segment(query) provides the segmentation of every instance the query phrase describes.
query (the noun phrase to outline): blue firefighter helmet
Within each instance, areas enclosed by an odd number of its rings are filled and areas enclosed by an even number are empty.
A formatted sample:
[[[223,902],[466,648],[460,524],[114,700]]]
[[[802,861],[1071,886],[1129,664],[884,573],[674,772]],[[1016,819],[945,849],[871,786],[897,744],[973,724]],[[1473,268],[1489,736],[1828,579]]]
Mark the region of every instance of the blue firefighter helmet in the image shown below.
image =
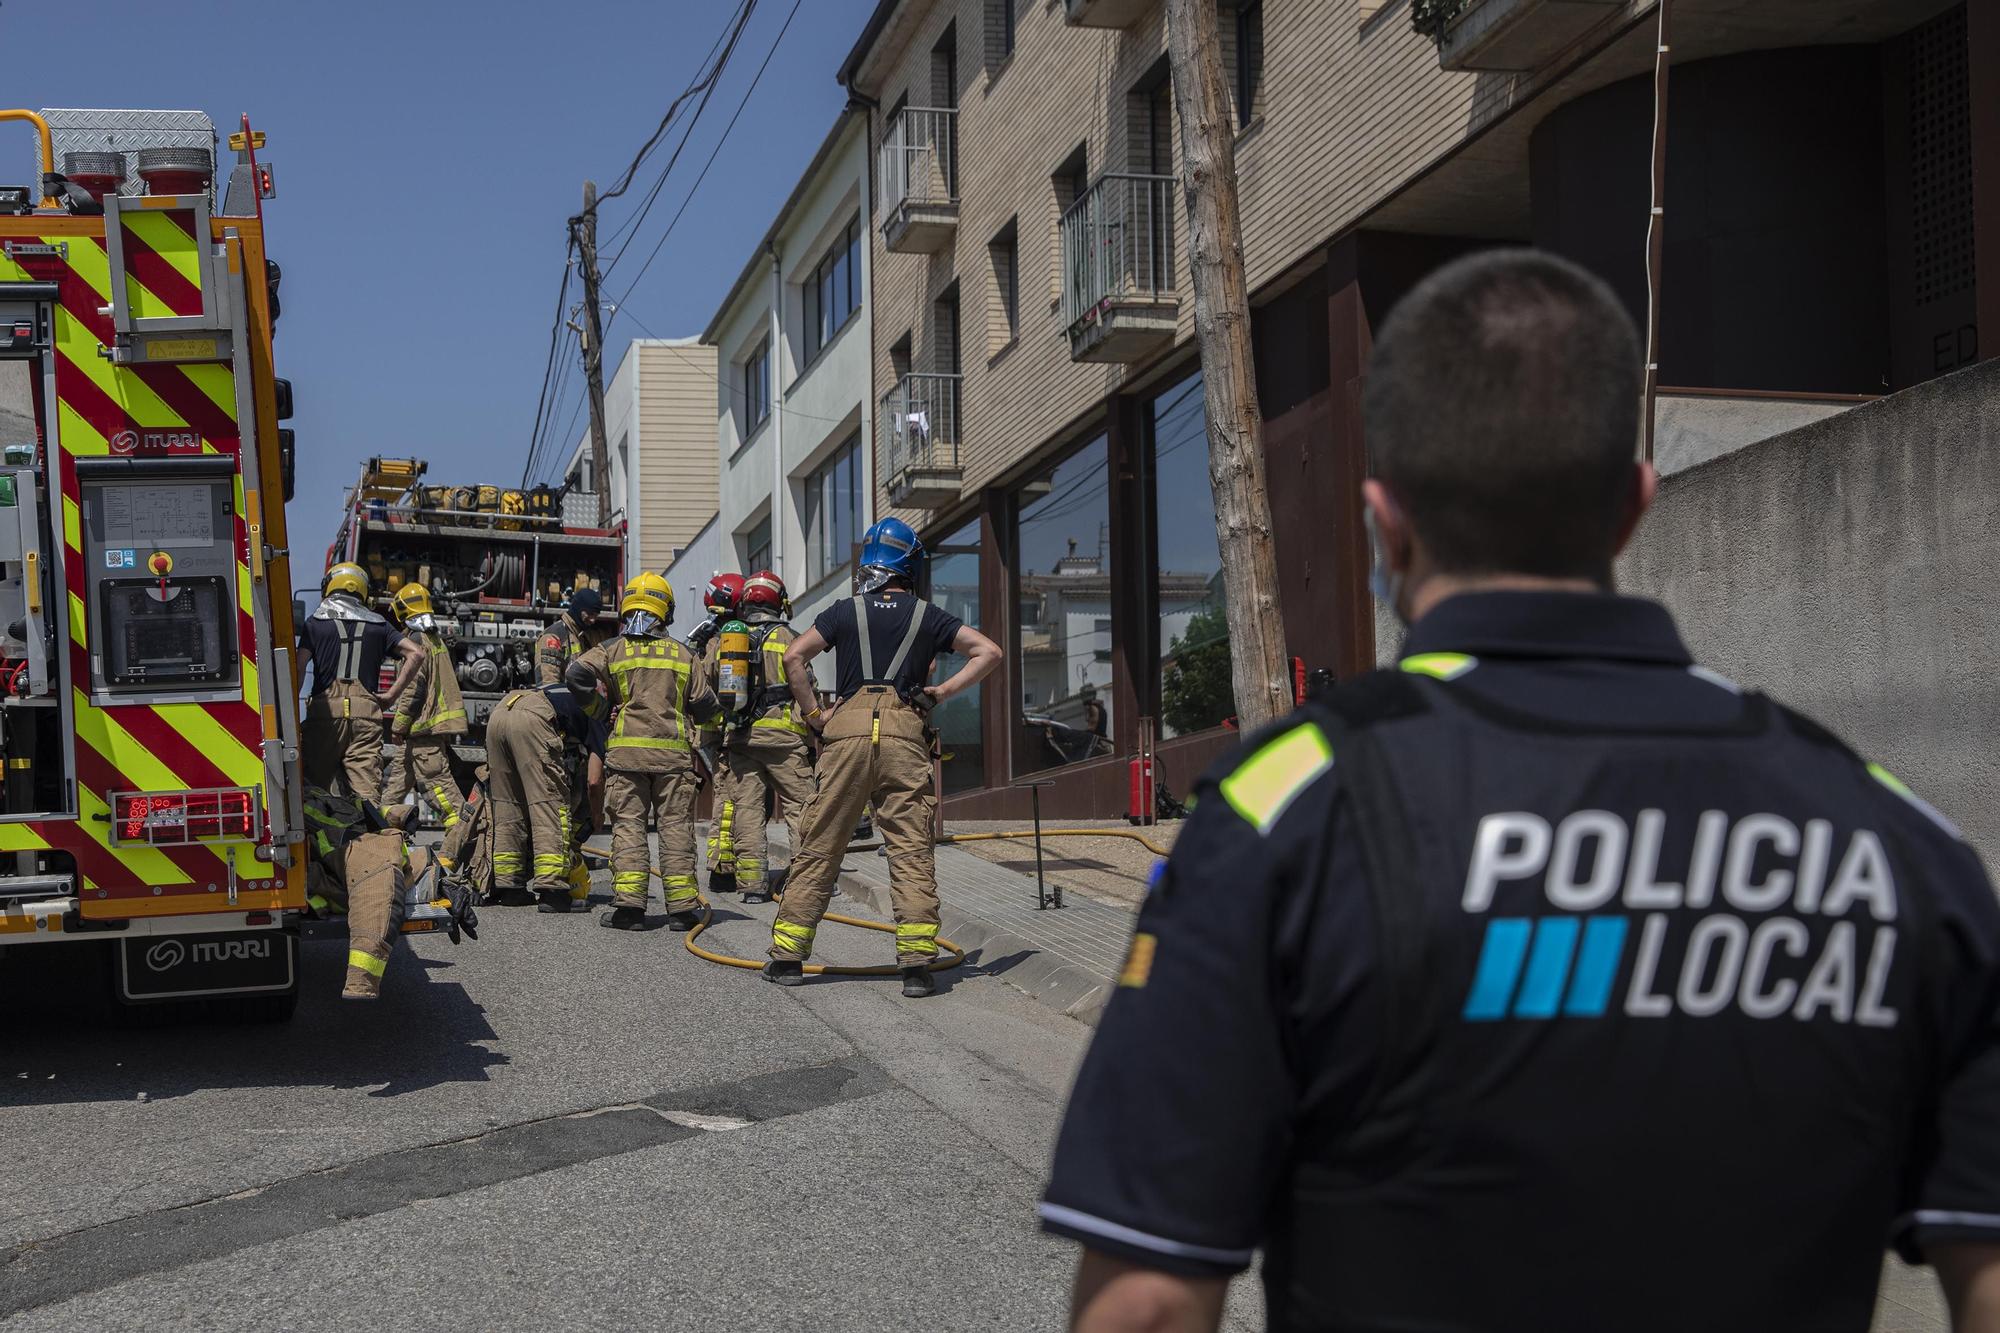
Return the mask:
[[[909,525],[895,518],[885,518],[872,525],[864,535],[860,563],[863,569],[915,580],[925,551],[916,533]]]

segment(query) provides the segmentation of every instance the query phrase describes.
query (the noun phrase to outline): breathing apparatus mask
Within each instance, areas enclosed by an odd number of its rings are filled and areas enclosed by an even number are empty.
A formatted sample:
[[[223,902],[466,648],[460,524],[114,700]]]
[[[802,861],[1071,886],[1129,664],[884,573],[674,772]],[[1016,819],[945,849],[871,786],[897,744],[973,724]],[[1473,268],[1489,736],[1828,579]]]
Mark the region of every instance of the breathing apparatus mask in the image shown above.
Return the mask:
[[[632,637],[657,637],[665,631],[665,621],[654,612],[638,609],[626,612],[621,621],[621,631],[624,635]]]

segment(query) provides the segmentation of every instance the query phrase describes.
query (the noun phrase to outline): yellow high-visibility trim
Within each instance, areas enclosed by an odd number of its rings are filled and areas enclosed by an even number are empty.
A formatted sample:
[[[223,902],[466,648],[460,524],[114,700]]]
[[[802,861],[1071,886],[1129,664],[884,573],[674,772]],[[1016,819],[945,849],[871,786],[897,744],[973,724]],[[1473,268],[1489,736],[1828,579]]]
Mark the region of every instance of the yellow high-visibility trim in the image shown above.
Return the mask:
[[[361,950],[350,950],[348,956],[349,965],[360,969],[377,978],[382,977],[386,970],[386,960]]]
[[[1219,790],[1232,807],[1262,834],[1267,834],[1288,807],[1305,788],[1331,769],[1334,759],[1331,743],[1316,724],[1306,723],[1290,729],[1264,745],[1220,783]]]
[[[62,503],[63,507],[64,539],[68,546],[81,552],[80,517],[78,506],[75,501],[65,496]]]
[[[450,721],[466,719],[467,713],[462,709],[440,711],[426,721],[413,725],[411,729],[413,733],[424,734],[436,727]],[[399,712],[398,716],[408,716]]]
[[[895,928],[895,932],[899,939],[916,938],[934,938],[940,930],[937,923],[898,923]]]
[[[658,738],[618,736],[609,740],[608,745],[613,748],[625,747],[632,748],[689,751],[690,745],[686,740]]]
[[[1866,766],[1867,772],[1877,781],[1906,799],[1914,795],[1909,787],[1886,768],[1878,763],[1869,762]]]
[[[1400,670],[1411,673],[1427,675],[1439,680],[1453,680],[1478,665],[1477,658],[1467,654],[1446,652],[1416,654],[1399,661]]]
[[[805,724],[793,720],[786,716],[774,716],[757,719],[751,723],[753,728],[761,728],[782,730],[803,735],[810,730]]]
[[[814,927],[803,926],[781,920],[773,922],[772,939],[774,947],[798,953],[802,958],[810,956],[815,933]]]

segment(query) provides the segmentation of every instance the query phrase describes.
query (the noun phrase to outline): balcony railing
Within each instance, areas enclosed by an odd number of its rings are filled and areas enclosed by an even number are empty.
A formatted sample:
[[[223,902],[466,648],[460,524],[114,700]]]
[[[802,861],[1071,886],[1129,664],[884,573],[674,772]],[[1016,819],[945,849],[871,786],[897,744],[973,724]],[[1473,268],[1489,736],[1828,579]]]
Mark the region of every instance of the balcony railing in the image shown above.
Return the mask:
[[[1094,355],[1122,315],[1145,313],[1151,321],[1141,332],[1151,339],[1162,316],[1170,339],[1176,314],[1174,177],[1113,172],[1099,179],[1065,212],[1060,223],[1063,255],[1062,317],[1071,337],[1073,354],[1081,359],[1129,360],[1125,352],[1101,357]]]
[[[957,499],[959,491],[960,376],[955,374],[913,373],[904,375],[881,400],[880,438],[890,497],[894,504],[924,507]]]
[[[947,108],[904,108],[889,125],[879,151],[878,182],[886,248],[899,252],[933,252],[947,240],[955,228],[957,199],[956,110]]]

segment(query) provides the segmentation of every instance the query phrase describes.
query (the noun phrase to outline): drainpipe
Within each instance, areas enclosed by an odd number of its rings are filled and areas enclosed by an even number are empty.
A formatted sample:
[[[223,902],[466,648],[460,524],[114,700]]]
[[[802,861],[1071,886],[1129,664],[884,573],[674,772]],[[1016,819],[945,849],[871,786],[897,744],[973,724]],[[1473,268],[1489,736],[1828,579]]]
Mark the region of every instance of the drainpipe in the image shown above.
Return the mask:
[[[783,350],[783,287],[781,255],[774,241],[767,247],[771,257],[773,290],[771,328],[769,339],[772,383],[773,445],[773,488],[771,494],[771,568],[785,580],[784,549],[787,518],[785,510],[785,477],[783,451],[783,391],[779,386],[785,362]]]
[[[879,398],[877,394],[873,317],[875,292],[872,247],[874,231],[875,174],[876,158],[873,137],[873,116],[880,108],[880,102],[850,87],[848,93],[848,110],[860,110],[864,117],[864,196],[861,209],[864,220],[864,261],[867,267],[866,296],[870,335],[867,363],[866,395],[862,407],[862,418],[867,439],[866,453],[869,463],[865,502],[867,526],[871,526],[877,517],[875,494],[878,475],[876,449],[879,430]]]
[[[1659,314],[1664,257],[1667,110],[1670,54],[1670,0],[1659,0],[1654,79],[1654,120],[1651,150],[1651,196],[1647,229],[1647,324],[1644,363],[1644,460],[1650,464],[1654,460],[1659,360]]]

